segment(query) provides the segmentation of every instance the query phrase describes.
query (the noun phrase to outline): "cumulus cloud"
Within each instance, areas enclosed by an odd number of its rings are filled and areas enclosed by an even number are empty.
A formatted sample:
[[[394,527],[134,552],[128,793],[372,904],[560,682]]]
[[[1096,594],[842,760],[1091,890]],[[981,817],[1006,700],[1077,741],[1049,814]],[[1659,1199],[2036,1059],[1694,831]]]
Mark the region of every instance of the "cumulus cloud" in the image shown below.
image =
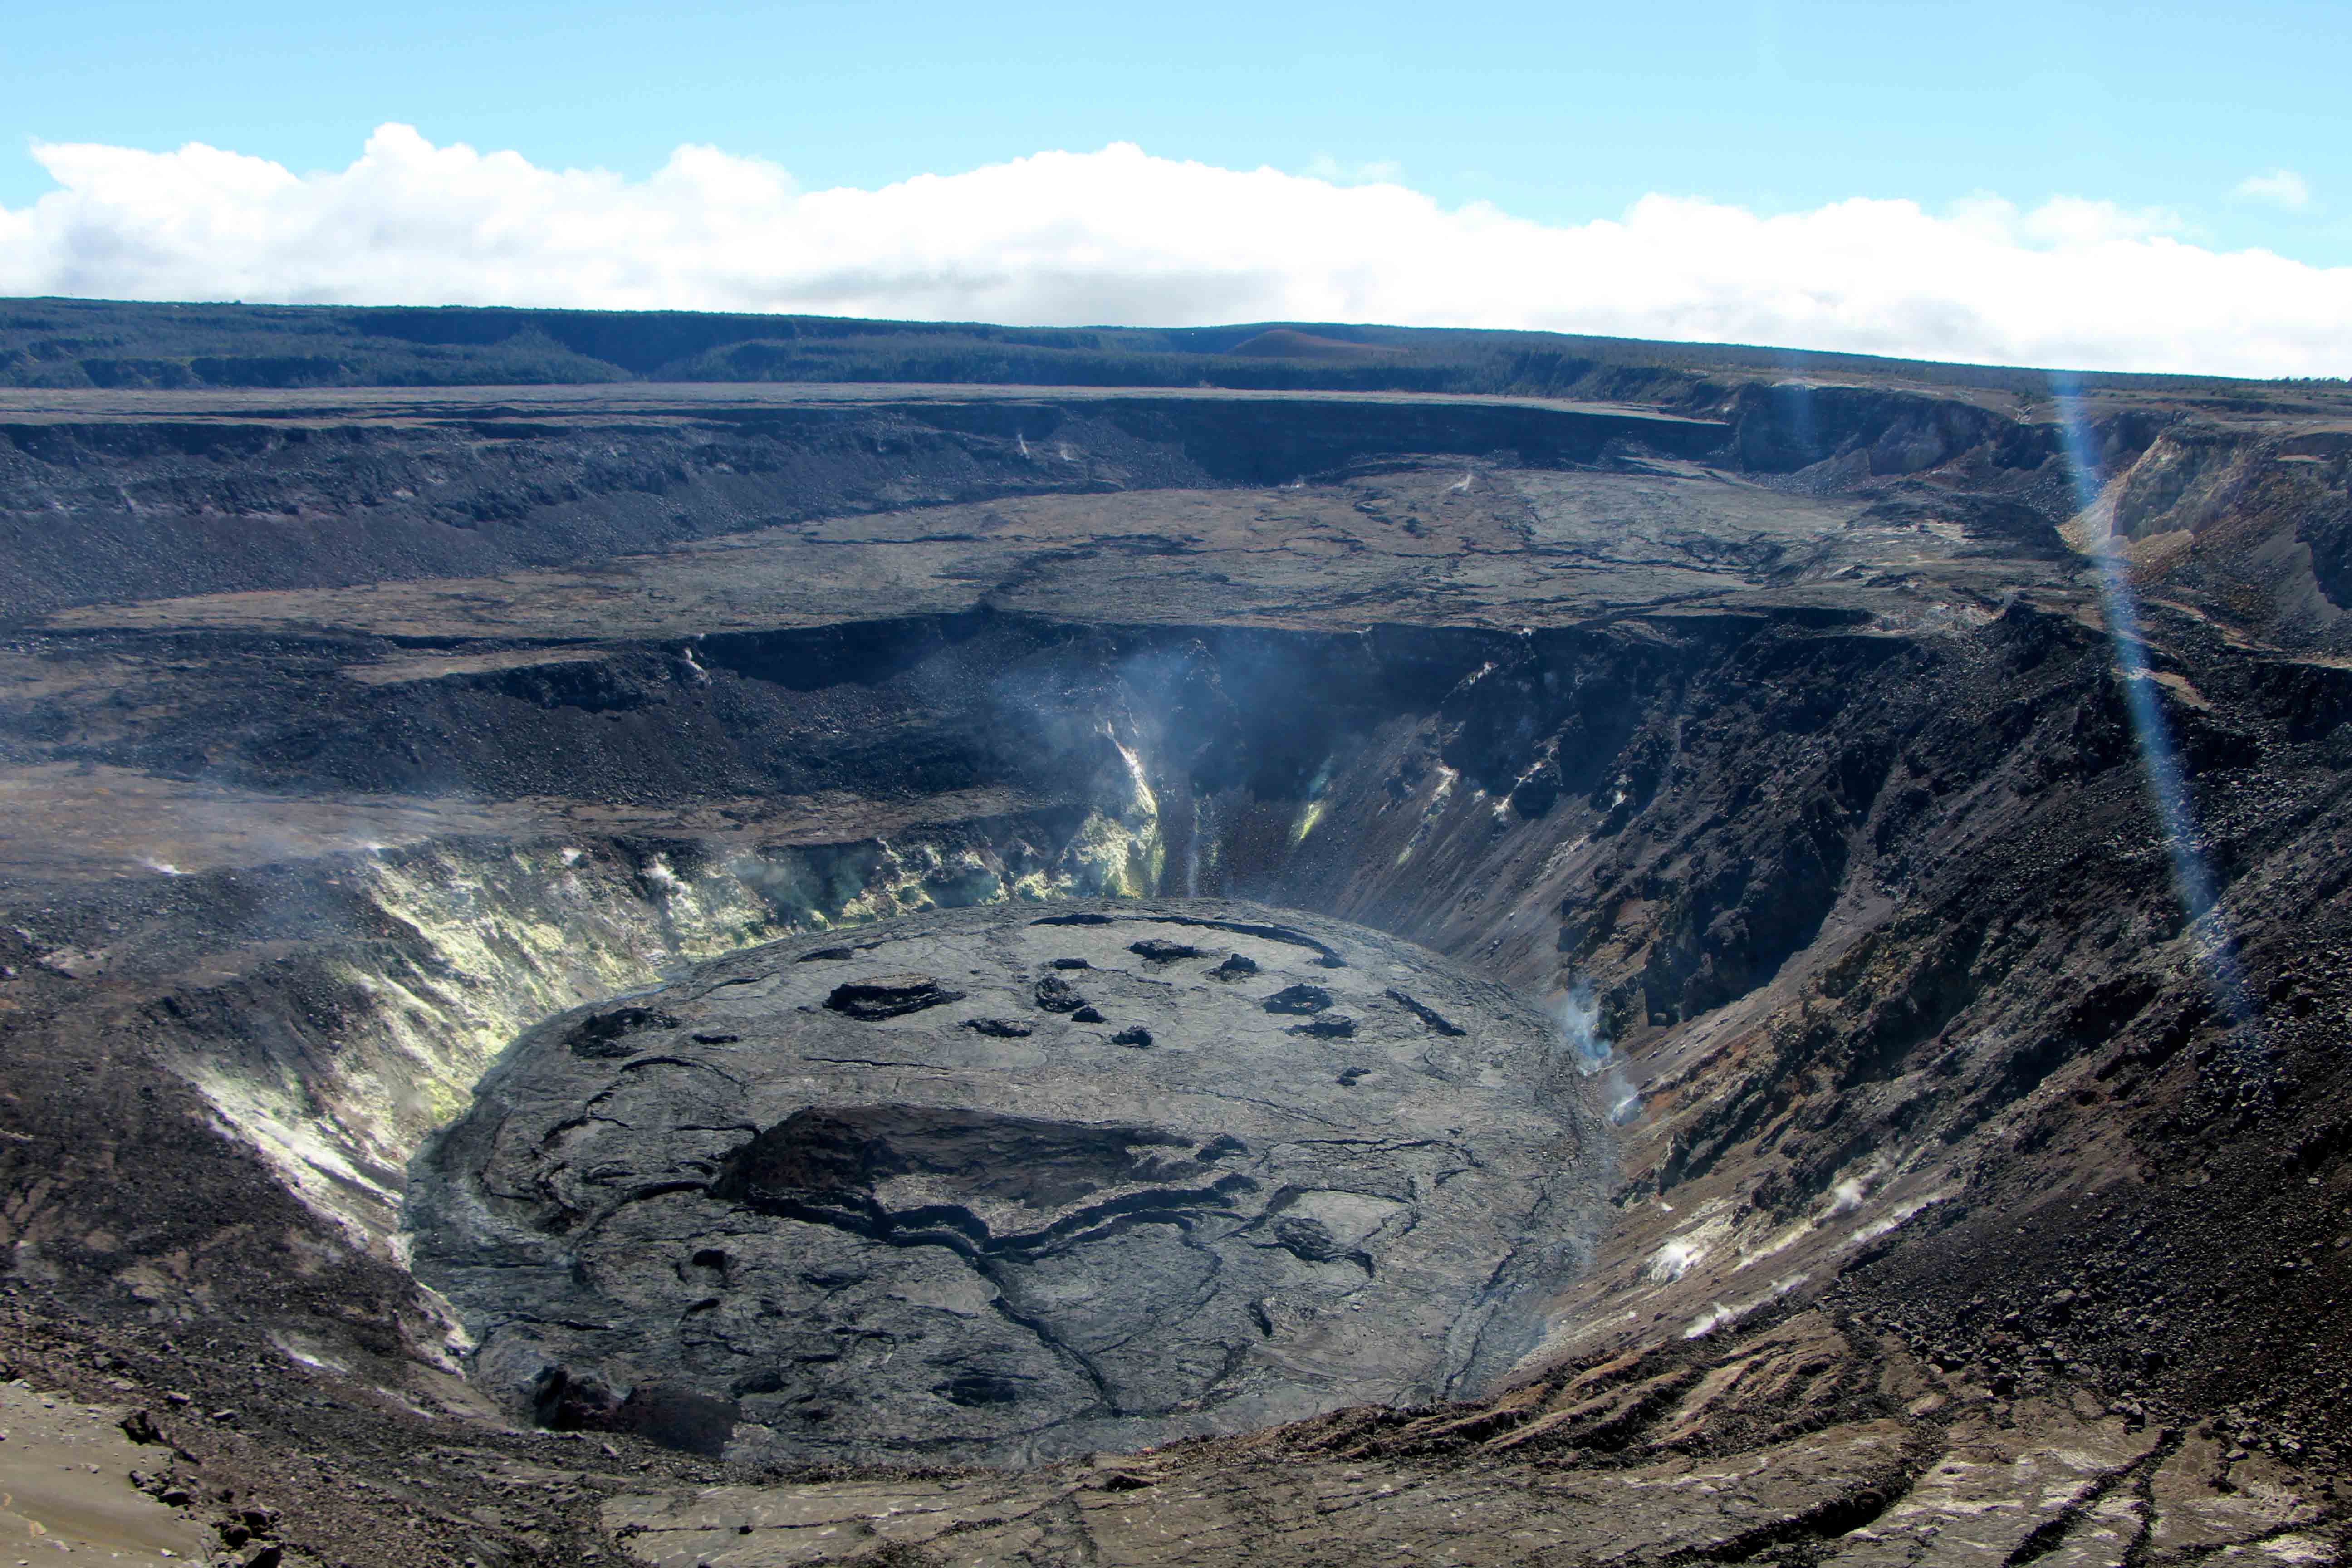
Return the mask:
[[[433,144],[408,126],[383,125],[348,168],[299,174],[265,160],[195,144],[160,153],[89,143],[34,149],[58,188],[0,217],[0,294],[366,303],[454,303],[793,311],[1040,324],[1191,324],[1280,319],[1517,328],[1770,344],[1999,363],[2261,374],[2352,372],[2352,268],[2318,268],[2259,250],[2221,253],[2183,239],[2171,215],[2070,198],[2028,209],[1984,197],[1935,214],[1905,200],[1856,199],[1774,216],[1704,200],[1651,195],[1616,217],[1565,226],[1531,223],[1481,203],[1450,208],[1391,179],[1360,184],[1268,169],[1234,170],[1155,157],[1124,142],[1089,153],[1052,153],[873,189],[804,190],[776,164],[698,145],[681,148],[650,178],[539,167],[516,154]]]
[[[1304,173],[1308,177],[1326,183],[1341,184],[1402,184],[1405,179],[1402,164],[1393,161],[1373,161],[1352,165],[1343,164],[1328,154],[1319,154],[1310,161]]]
[[[2264,202],[2290,210],[2301,210],[2309,206],[2312,199],[2308,184],[2301,174],[2282,167],[2268,174],[2249,176],[2235,188],[2236,195]]]

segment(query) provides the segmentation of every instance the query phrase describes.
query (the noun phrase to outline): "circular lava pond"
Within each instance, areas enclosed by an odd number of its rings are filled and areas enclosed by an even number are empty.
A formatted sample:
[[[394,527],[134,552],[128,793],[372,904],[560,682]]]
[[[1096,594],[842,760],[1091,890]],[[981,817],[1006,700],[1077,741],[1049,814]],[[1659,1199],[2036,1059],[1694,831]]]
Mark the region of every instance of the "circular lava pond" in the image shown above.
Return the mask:
[[[1126,901],[948,910],[764,946],[707,963],[664,988],[554,1017],[521,1037],[483,1081],[473,1108],[417,1158],[409,1208],[416,1272],[455,1303],[475,1342],[474,1377],[517,1412],[558,1426],[631,1428],[674,1446],[764,1462],[1022,1462],[1261,1426],[1343,1406],[1470,1396],[1492,1385],[1539,1338],[1547,1302],[1581,1261],[1606,1136],[1553,1026],[1517,996],[1407,942],[1339,922],[1221,900]]]

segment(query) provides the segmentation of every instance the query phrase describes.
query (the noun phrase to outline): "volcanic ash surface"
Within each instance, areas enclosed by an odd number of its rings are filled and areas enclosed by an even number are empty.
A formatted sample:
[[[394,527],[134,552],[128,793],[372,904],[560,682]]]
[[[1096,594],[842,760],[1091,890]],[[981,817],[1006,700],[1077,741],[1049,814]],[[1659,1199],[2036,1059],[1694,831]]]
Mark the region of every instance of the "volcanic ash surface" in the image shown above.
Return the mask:
[[[519,1412],[558,1426],[630,1428],[682,1447],[767,1462],[1021,1462],[1256,1426],[1349,1405],[1468,1396],[1492,1385],[1540,1336],[1545,1302],[1573,1274],[1589,1232],[1605,1135],[1552,1028],[1533,1008],[1410,943],[1325,920],[1219,900],[966,909],[775,944],[711,963],[667,988],[551,1019],[521,1037],[485,1080],[473,1110],[418,1158],[409,1212],[418,1272],[456,1303],[476,1342],[474,1375]]]

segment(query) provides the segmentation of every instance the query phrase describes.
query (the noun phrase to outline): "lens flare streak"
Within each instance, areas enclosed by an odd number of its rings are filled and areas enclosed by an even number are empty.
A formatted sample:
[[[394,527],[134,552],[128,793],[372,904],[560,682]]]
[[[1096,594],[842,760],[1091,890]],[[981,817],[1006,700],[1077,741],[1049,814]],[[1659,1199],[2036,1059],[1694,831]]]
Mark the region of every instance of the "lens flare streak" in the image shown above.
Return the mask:
[[[2116,669],[2150,795],[2163,832],[2176,892],[2188,922],[2193,948],[2219,1004],[2234,1024],[2251,1016],[2246,990],[2210,869],[2201,850],[2187,781],[2161,704],[2126,559],[2114,540],[2111,522],[2106,531],[2090,542],[2105,619],[2114,646]],[[2093,515],[2105,486],[2087,423],[2073,388],[2059,384],[2056,400],[2078,514]]]

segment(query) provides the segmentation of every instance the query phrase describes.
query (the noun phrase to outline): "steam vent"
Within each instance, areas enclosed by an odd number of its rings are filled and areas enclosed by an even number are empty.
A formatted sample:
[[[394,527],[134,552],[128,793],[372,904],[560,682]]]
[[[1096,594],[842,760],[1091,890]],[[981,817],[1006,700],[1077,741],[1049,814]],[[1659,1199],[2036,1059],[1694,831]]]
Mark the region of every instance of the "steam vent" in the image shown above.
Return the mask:
[[[1271,1425],[1349,1405],[1421,1404],[1482,1394],[1538,1340],[1542,1303],[1576,1273],[1599,1152],[1582,1085],[1540,1014],[1425,951],[1363,929],[1227,901],[1183,900],[971,909],[784,942],[708,963],[669,987],[556,1017],[526,1034],[486,1079],[473,1110],[421,1157],[412,1187],[418,1271],[457,1306],[477,1341],[473,1373],[497,1398],[550,1425],[635,1430],[673,1447],[769,1461],[1025,1461]]]

